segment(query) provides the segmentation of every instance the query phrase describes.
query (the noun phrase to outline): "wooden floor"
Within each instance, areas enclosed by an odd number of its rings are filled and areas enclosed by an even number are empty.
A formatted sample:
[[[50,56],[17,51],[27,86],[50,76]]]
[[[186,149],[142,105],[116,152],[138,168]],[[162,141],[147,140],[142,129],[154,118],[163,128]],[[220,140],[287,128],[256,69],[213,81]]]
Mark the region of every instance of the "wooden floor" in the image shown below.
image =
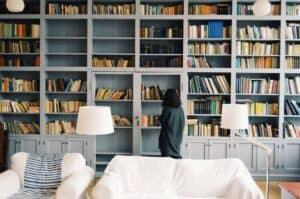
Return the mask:
[[[280,199],[280,190],[279,185],[278,187],[279,182],[270,182],[270,192],[269,199]],[[265,192],[265,181],[258,181],[256,182],[257,184],[263,192],[264,194]]]

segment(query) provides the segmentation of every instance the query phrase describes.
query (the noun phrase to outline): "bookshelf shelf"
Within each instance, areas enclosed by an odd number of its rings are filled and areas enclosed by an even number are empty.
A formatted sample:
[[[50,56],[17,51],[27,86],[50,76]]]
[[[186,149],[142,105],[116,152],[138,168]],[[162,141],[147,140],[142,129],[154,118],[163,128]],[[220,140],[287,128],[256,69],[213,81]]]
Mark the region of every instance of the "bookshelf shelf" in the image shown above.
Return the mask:
[[[113,103],[121,102],[119,103],[124,102],[133,102],[133,100],[95,100],[96,103],[99,103],[104,102],[102,103],[107,102],[115,102]]]

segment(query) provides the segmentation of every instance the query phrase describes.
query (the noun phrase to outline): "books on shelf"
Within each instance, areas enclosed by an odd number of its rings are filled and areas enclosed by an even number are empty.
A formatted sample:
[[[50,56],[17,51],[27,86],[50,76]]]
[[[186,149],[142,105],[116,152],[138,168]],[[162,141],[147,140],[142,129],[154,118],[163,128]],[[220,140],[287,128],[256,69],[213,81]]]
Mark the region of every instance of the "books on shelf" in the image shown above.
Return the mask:
[[[10,134],[37,134],[40,132],[40,128],[38,123],[34,121],[30,123],[26,123],[21,121],[14,120],[16,121],[1,121],[1,123],[5,130]]]
[[[106,15],[131,15],[135,14],[135,4],[133,3],[94,3],[92,7],[93,13],[93,14]]]
[[[169,56],[165,55],[167,56],[150,56],[144,57],[146,56],[141,56],[141,67],[169,67],[178,68],[183,67],[183,65],[182,56]]]
[[[113,116],[113,120],[114,126],[121,127],[131,127],[132,125],[131,121],[126,117],[118,115],[113,115],[112,118]]]
[[[258,78],[243,76],[239,76],[241,77],[237,77],[236,82],[236,91],[237,93],[246,94],[278,94],[279,92],[279,81],[275,79],[267,78],[262,78],[256,77]]]
[[[238,27],[237,34],[238,32],[238,38],[241,39],[280,39],[280,27],[261,26],[252,25],[246,25],[248,26]]]
[[[254,15],[253,12],[253,3],[238,3],[237,6],[237,15]],[[271,10],[270,14],[273,15],[280,15],[280,11],[281,7],[279,2],[279,4],[273,3],[271,3]]]
[[[214,4],[190,4],[189,9],[189,14],[192,15],[230,15],[232,12],[231,8],[232,10],[231,4],[227,3],[218,3]]]
[[[165,91],[160,88],[159,85],[155,86],[155,85],[147,87],[143,84],[142,83],[141,99],[144,100],[162,100],[164,95]]]
[[[226,129],[222,129],[220,125],[220,119],[212,119],[211,123],[204,123],[197,119],[188,119],[187,122],[187,128],[186,135],[188,136],[192,136],[211,137],[226,137],[230,135],[230,131]]]
[[[293,77],[287,77],[285,80],[285,87],[286,87],[285,89],[287,94],[300,94],[300,76],[298,75],[297,75]]]
[[[286,44],[286,50],[287,48],[286,55],[290,56],[288,55],[295,56],[300,56],[300,44],[293,43],[290,43]]]
[[[275,102],[261,102],[253,101],[249,99],[238,99],[235,101],[239,104],[246,104],[248,108],[248,114],[251,115],[278,115],[279,113],[279,104]]]
[[[140,6],[140,11],[141,15],[182,15],[183,13],[183,4],[169,5],[171,4],[146,4],[142,3]]]
[[[0,112],[3,113],[39,113],[40,111],[40,106],[39,101],[18,101],[6,99],[1,99],[0,102]]]
[[[46,113],[78,113],[79,111],[80,106],[86,106],[86,102],[84,101],[78,101],[69,100],[63,101],[56,99],[52,99],[54,100],[46,100]]]
[[[39,41],[31,41],[33,42],[25,41],[1,41],[0,44],[0,53],[35,53],[39,53],[40,51],[40,46]]]
[[[1,80],[0,85],[1,83],[1,92],[30,92],[39,91],[39,82],[36,80],[29,80],[21,79],[6,77],[2,77]]]
[[[129,100],[133,99],[133,92],[132,88],[130,88],[123,90],[118,89],[102,88],[97,88],[96,90],[95,99],[98,100]]]
[[[24,24],[6,23],[0,22],[0,37],[8,37],[21,38],[26,37],[39,38],[40,36],[40,26],[41,25],[32,23],[33,24]]]
[[[251,123],[253,124],[249,124],[248,130],[240,130],[240,132],[246,136],[253,137],[278,137],[278,129],[274,127],[274,125],[267,123]]]
[[[286,68],[291,69],[299,69],[300,67],[300,57],[287,57],[285,61],[285,64]]]
[[[152,26],[141,26],[140,31],[140,37],[143,38],[182,38],[183,34],[183,30],[182,26],[178,25],[174,25],[165,27],[156,26],[154,23]]]
[[[300,4],[295,2],[296,3],[288,3],[286,6],[286,15],[291,16],[300,16]]]
[[[236,47],[237,55],[247,56],[252,55],[264,56],[275,55],[279,55],[280,53],[280,43],[261,42],[253,42],[237,41],[236,43]]]
[[[115,58],[97,57],[93,57],[93,67],[123,67],[121,68],[128,67],[133,67],[133,63],[132,59],[125,58],[121,57]]]
[[[49,3],[48,6],[48,14],[53,15],[59,14],[60,15],[69,15],[86,14],[87,12],[87,7],[85,3],[77,4],[61,3]]]
[[[290,122],[285,122],[284,125],[285,133],[285,137],[295,138],[299,138],[300,136],[300,126],[297,125],[297,124]]]
[[[300,39],[300,23],[296,22],[288,22],[286,28],[286,38],[289,39]]]
[[[74,80],[72,79],[66,80],[63,78],[59,78],[57,79],[48,79],[46,80],[47,84],[47,91],[50,92],[87,92],[87,82],[83,80]]]
[[[285,114],[288,115],[300,115],[300,102],[293,99],[289,99],[291,100],[286,100],[285,103]]]
[[[191,42],[193,43],[189,43],[188,48],[189,46],[189,54],[197,54],[214,55],[219,55],[230,54],[231,52],[231,46],[229,42]]]
[[[223,93],[227,94],[230,93],[230,85],[225,75],[216,75],[208,76],[192,75],[189,79],[189,92],[192,93],[199,93],[219,94]]]
[[[247,69],[254,68],[263,68],[268,69],[275,68],[279,68],[280,65],[278,57],[238,57],[236,62],[237,68]]]
[[[12,56],[6,56],[0,55],[0,67],[6,66],[11,67],[9,66],[17,67],[24,66],[22,67],[30,66],[34,66],[39,67],[40,65],[40,57],[39,55],[35,55],[30,57],[26,56],[21,56],[16,55]]]
[[[222,104],[226,103],[226,100],[221,97],[216,97],[212,96],[214,97],[209,97],[201,99],[194,99],[188,100],[187,105],[188,114],[221,114],[222,110]]]
[[[205,56],[201,57],[188,57],[187,64],[189,68],[211,68],[211,66],[207,60]]]
[[[72,121],[59,120],[55,120],[53,121],[49,121],[46,125],[46,133],[49,134],[73,134],[75,133],[75,129],[74,124]]]
[[[170,42],[168,43],[142,43],[141,46],[141,53],[146,54],[178,54],[182,53],[182,49],[180,45],[177,44],[179,43]]]
[[[161,125],[159,119],[159,115],[150,115],[142,114],[142,119],[141,121],[142,127],[159,127]]]
[[[231,25],[224,24],[224,22],[222,21],[208,21],[207,24],[202,24],[198,25],[190,24],[189,27],[189,38],[231,38]]]

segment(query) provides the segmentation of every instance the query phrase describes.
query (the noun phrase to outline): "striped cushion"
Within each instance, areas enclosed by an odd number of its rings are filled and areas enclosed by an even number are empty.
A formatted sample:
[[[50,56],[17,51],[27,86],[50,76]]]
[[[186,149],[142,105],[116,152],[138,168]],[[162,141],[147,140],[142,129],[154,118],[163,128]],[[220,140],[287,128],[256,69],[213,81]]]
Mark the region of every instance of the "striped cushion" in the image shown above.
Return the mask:
[[[54,193],[61,182],[61,167],[64,154],[29,154],[26,164],[24,182],[24,193],[29,194],[37,194]]]

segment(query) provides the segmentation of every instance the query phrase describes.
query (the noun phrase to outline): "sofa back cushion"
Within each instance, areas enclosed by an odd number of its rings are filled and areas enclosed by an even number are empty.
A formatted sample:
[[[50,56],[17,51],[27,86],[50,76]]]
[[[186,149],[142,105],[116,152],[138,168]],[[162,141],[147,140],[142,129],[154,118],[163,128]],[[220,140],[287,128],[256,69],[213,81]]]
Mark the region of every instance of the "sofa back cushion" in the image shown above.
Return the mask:
[[[105,171],[105,172],[109,173],[113,173],[119,176],[119,179],[121,179],[123,186],[125,192],[137,193],[141,193],[145,194],[150,193],[166,193],[171,191],[172,184],[175,170],[176,170],[176,160],[169,158],[155,158],[151,157],[131,156],[115,156],[109,164]]]

